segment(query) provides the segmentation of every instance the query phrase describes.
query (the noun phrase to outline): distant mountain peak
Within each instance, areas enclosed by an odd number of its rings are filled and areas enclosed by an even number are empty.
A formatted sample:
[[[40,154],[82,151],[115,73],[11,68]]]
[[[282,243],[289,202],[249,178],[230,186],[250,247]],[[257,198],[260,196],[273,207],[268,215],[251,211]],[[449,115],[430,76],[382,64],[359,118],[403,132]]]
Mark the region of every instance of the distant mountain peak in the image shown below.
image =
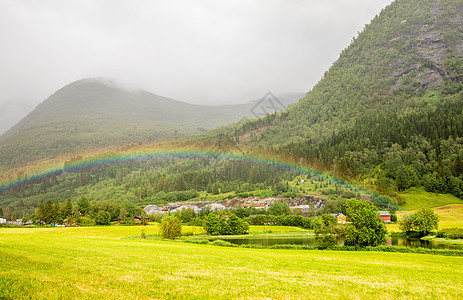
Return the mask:
[[[99,85],[114,89],[120,90],[128,92],[139,92],[142,90],[138,88],[129,88],[129,87],[114,79],[106,77],[90,77],[88,78],[84,78],[70,83],[63,87],[59,90],[58,91],[64,90],[72,88],[81,88],[82,86],[89,85]]]
[[[253,118],[251,112],[254,102],[236,105],[220,106],[197,105],[174,100],[141,90],[129,89],[112,79],[101,77],[93,77],[75,81],[58,90],[36,107],[33,111],[0,137],[0,173],[3,166],[8,167],[20,165],[26,162],[67,153],[103,147],[116,147],[138,143],[149,143],[204,132],[215,127],[236,122],[246,117]],[[296,94],[282,98],[286,104],[293,103],[303,96]]]

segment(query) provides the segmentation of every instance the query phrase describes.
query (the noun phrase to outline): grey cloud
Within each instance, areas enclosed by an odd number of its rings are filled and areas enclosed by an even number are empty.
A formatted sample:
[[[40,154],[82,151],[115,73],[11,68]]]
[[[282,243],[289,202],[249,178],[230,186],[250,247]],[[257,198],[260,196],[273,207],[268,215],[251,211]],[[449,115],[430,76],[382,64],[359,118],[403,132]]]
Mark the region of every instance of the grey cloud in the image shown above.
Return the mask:
[[[78,1],[54,0],[1,0],[0,5],[0,37],[2,41],[0,60],[0,133],[4,131],[56,90],[73,81],[86,77],[109,77],[130,86],[143,88],[151,92],[186,102],[210,104],[239,103],[258,98],[270,90],[276,93],[309,91],[351,40],[390,0],[323,0],[254,0],[250,1],[238,0],[150,1],[146,0],[126,1],[103,0],[99,1],[82,0]]]

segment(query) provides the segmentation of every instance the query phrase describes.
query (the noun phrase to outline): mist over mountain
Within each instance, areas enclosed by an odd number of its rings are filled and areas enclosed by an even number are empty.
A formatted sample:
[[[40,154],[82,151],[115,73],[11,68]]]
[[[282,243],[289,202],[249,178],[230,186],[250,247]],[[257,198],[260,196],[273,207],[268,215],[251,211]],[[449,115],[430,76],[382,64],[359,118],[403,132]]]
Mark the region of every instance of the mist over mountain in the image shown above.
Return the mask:
[[[123,146],[135,143],[150,143],[188,135],[202,133],[212,128],[249,118],[256,118],[256,107],[260,99],[237,105],[215,106],[194,105],[153,94],[143,90],[133,90],[122,87],[112,81],[102,78],[90,78],[74,82],[57,91],[39,105],[27,116],[0,137],[0,164],[2,168],[14,167],[24,163],[45,158],[50,158],[67,153],[73,153],[102,147]],[[295,93],[281,96],[277,106],[271,107],[269,113],[284,109],[290,103],[296,101],[304,95]]]

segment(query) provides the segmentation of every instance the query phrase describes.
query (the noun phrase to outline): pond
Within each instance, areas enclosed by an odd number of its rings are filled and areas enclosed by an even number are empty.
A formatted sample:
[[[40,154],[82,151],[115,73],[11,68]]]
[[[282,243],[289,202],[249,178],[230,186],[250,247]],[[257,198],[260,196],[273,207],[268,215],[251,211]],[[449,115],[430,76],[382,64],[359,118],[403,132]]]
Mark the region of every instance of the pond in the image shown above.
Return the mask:
[[[247,244],[266,246],[290,244],[294,245],[315,246],[317,245],[317,238],[314,236],[292,236],[284,237],[286,236],[264,237],[253,237],[234,237],[220,238],[231,243],[240,245]],[[458,249],[463,250],[463,244],[455,245],[443,242],[428,240],[423,240],[415,238],[389,237],[385,244],[388,245],[418,248],[417,247],[435,249]]]

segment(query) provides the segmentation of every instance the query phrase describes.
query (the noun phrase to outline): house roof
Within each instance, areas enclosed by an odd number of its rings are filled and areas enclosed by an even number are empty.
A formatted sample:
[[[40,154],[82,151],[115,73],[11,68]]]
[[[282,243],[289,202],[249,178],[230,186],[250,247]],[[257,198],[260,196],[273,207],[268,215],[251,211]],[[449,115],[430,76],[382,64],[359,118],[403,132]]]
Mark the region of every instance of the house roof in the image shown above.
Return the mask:
[[[225,209],[226,207],[224,205],[216,203],[213,203],[206,206],[213,210],[216,209]]]
[[[155,205],[149,205],[145,207],[144,210],[147,214],[157,214],[162,212],[161,208]]]
[[[337,218],[340,216],[345,216],[341,213],[336,213],[338,214],[329,214]]]
[[[378,214],[381,216],[390,216],[390,215],[389,211],[378,211]]]
[[[195,213],[198,213],[199,212],[199,208],[197,206],[193,205],[183,205],[179,207],[172,210],[170,211],[173,212],[178,212],[182,210],[183,209],[190,209],[190,208],[194,210]]]
[[[5,217],[1,217],[0,215],[0,219],[5,219],[6,221],[6,218]]]

